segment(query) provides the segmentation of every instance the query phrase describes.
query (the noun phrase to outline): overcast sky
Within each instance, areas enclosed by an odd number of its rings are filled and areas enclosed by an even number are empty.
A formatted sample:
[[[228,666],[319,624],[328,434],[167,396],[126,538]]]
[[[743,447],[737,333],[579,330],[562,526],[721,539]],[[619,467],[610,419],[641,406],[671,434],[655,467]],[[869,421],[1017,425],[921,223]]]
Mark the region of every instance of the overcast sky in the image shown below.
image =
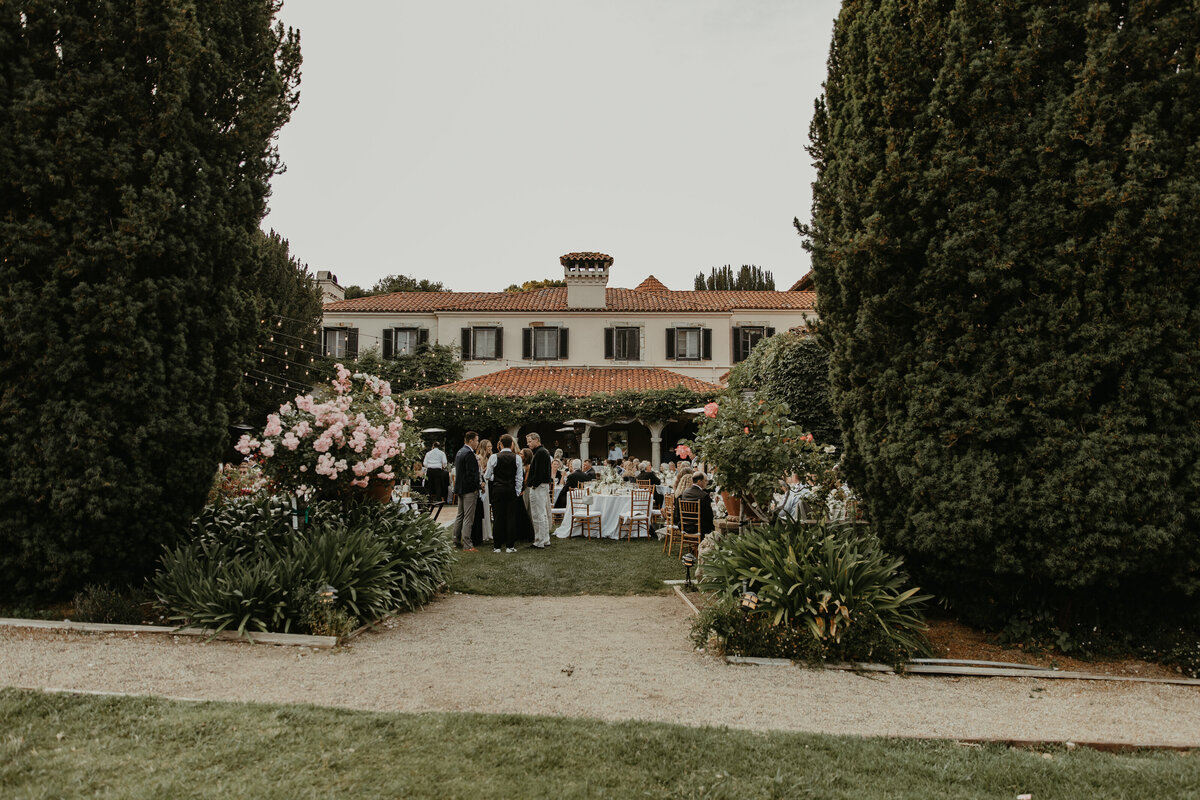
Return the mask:
[[[805,147],[813,104],[820,91],[837,0],[491,0],[478,2],[389,0],[285,0],[281,19],[300,30],[304,61],[300,106],[278,140],[287,173],[276,177],[265,229],[277,229],[312,271],[330,269],[344,285],[368,286],[389,273],[439,280],[454,290],[496,290],[524,280],[563,276],[557,257],[570,251],[602,251],[615,258],[610,286],[633,287],[651,272],[671,288],[690,289],[695,273],[724,264],[756,264],[774,272],[778,288],[786,288],[809,267],[791,219],[809,217],[813,173]]]

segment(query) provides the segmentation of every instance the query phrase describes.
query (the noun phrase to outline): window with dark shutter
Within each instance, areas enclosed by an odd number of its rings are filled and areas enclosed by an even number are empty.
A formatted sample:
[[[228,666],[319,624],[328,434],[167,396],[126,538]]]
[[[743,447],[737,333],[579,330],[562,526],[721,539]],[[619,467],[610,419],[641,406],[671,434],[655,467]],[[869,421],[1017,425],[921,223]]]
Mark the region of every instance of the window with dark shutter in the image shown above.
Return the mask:
[[[382,330],[381,341],[381,346],[382,358],[386,360],[393,358],[394,351],[395,329],[390,328],[386,328]]]
[[[678,329],[672,328],[666,328],[666,358],[673,361],[676,357],[675,349],[676,331]]]
[[[563,360],[568,359],[569,347],[569,330],[565,328],[561,328],[559,331],[559,348],[558,357]]]
[[[702,347],[701,360],[712,360],[712,330],[708,328],[705,328],[701,330],[702,336]]]
[[[737,327],[732,327],[732,362],[737,363],[742,360],[741,343],[741,328]]]
[[[461,357],[463,361],[472,359],[472,328],[461,328]]]
[[[613,328],[604,328],[604,359],[614,359],[614,334],[615,332]]]
[[[525,327],[522,331],[522,360],[530,360],[533,356],[533,329]]]
[[[503,328],[498,327],[494,329],[495,333],[495,351],[494,358],[499,360],[503,358]]]
[[[358,328],[347,329],[346,336],[346,360],[357,360],[358,350]]]
[[[620,327],[615,329],[614,340],[614,355],[617,361],[635,361],[640,360],[640,347],[641,329],[636,327]]]

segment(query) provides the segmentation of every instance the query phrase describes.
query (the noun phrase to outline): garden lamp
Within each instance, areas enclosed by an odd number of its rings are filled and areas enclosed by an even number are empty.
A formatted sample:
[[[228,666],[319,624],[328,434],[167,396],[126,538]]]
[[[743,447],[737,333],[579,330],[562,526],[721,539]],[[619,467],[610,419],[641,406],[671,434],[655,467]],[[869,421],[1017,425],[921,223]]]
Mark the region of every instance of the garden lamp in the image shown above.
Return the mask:
[[[322,604],[331,605],[335,603],[337,599],[337,592],[336,588],[329,584],[325,584],[318,592],[318,595],[321,599]]]
[[[742,596],[741,607],[748,611],[752,611],[756,609],[759,601],[759,599],[756,593],[752,591],[744,592]]]
[[[696,560],[695,552],[689,551],[682,558],[682,562],[686,569],[686,577],[685,586],[688,590],[692,589],[691,577],[690,577],[692,568],[695,566]]]

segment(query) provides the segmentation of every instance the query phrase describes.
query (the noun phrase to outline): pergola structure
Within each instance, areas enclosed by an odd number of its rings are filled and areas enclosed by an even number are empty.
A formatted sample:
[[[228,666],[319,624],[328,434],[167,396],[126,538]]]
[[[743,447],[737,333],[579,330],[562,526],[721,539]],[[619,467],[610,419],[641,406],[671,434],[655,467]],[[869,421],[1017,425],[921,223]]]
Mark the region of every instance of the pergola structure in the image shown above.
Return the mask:
[[[546,366],[542,367],[515,367],[437,387],[440,391],[458,393],[475,397],[482,395],[500,398],[523,398],[553,392],[564,400],[642,391],[681,389],[693,394],[710,396],[721,391],[723,387],[665,369],[650,367],[620,368],[574,368]],[[630,455],[648,460],[657,468],[662,460],[663,433],[675,424],[681,432],[692,425],[684,409],[695,401],[677,409],[658,412],[657,418],[621,418],[609,419],[593,414],[577,426],[580,459],[589,459],[593,428],[608,428],[636,423],[648,431],[648,440],[630,436]],[[553,440],[553,432],[559,430],[570,414],[565,402],[558,418],[536,420],[509,425],[507,432],[516,439],[522,431],[538,431],[548,446]],[[648,444],[649,453],[637,453],[642,444]]]

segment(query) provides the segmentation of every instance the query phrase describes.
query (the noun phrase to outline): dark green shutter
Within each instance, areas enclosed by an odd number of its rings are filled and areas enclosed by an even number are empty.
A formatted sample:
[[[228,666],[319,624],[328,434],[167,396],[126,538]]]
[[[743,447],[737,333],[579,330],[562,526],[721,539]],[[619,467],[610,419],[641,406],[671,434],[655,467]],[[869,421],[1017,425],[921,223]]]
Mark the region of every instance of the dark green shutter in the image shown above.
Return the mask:
[[[358,328],[347,329],[346,340],[346,360],[356,360],[358,353]]]
[[[701,356],[702,360],[712,360],[712,331],[709,327],[702,329],[702,341]]]
[[[676,328],[666,328],[666,358],[670,360],[675,359],[675,344]]]
[[[389,328],[385,328],[382,332],[382,340],[381,349],[383,359],[391,359],[394,355],[394,339],[395,329]]]
[[[471,347],[472,341],[472,328],[461,328],[461,357],[463,361],[472,359]]]
[[[770,337],[775,335],[776,329],[772,327],[765,328],[765,333],[766,337]]]
[[[615,332],[614,328],[604,328],[604,359],[613,359],[615,356]]]
[[[738,363],[743,359],[743,355],[741,351],[741,340],[740,336],[741,332],[741,328],[736,326],[732,328],[732,351],[731,349],[733,363]]]
[[[559,328],[559,348],[558,357],[564,360],[568,358],[569,348],[569,332],[567,328]]]
[[[417,346],[428,345],[429,339],[429,331],[425,328],[419,328],[417,335]]]
[[[533,356],[533,328],[522,328],[522,358],[529,361]]]
[[[495,358],[498,360],[503,358],[503,327],[496,327],[496,335]]]

